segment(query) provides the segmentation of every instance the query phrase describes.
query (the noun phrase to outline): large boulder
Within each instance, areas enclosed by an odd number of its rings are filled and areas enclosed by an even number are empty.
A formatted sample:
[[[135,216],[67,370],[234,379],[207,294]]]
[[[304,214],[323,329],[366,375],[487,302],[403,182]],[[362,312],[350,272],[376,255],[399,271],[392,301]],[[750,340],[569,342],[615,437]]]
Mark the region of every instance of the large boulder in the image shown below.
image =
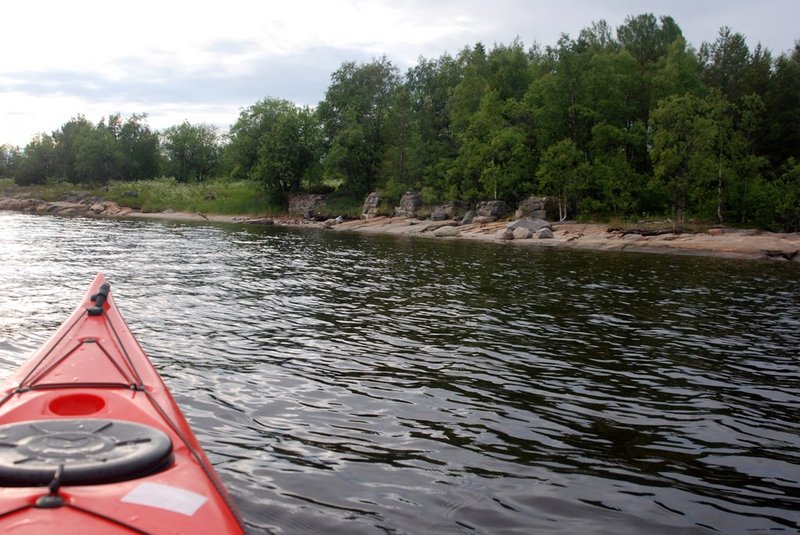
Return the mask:
[[[460,222],[461,225],[467,225],[473,223],[473,221],[477,213],[473,210],[469,210],[463,217]]]
[[[453,201],[445,204],[435,206],[431,216],[431,220],[438,221],[442,221],[450,219],[457,219],[461,217],[465,214],[465,208],[462,202],[458,201]]]
[[[104,202],[97,202],[92,205],[89,209],[89,211],[97,215],[99,215],[106,211],[106,203]]]
[[[118,215],[124,210],[116,202],[110,201],[106,203],[104,215]]]
[[[548,219],[548,216],[551,215],[554,209],[554,200],[552,197],[540,196],[531,196],[521,202],[514,216],[518,219],[527,217],[535,219]]]
[[[329,229],[338,224],[342,223],[345,219],[341,216],[336,217],[338,218],[330,218],[324,221],[322,225],[324,229]]]
[[[543,228],[550,228],[550,223],[543,219],[535,219],[528,217],[524,217],[526,218],[519,219],[509,224],[507,227],[513,230],[519,228],[525,228],[534,233]]]
[[[324,204],[329,195],[321,194],[291,194],[289,198],[288,212],[292,214],[301,215],[304,219],[314,220],[319,219],[318,210]]]
[[[31,212],[45,212],[49,206],[49,203],[39,199],[21,198],[5,198],[0,200],[0,210],[24,211]]]
[[[448,219],[447,215],[441,206],[436,206],[430,216],[430,220],[435,221],[444,221]]]
[[[45,213],[58,214],[65,215],[81,215],[87,212],[87,207],[82,203],[66,201],[53,201],[45,204],[42,208],[36,210]]]
[[[550,228],[545,227],[540,229],[536,231],[535,236],[539,239],[550,239],[554,238],[554,234]]]
[[[501,229],[497,231],[496,236],[498,239],[503,240],[513,240],[514,238],[514,231],[510,229],[506,228],[505,229]]]
[[[529,239],[534,234],[529,229],[522,227],[517,228],[513,229],[513,239],[517,240],[522,239]]]
[[[109,216],[119,214],[121,210],[120,206],[116,202],[110,201],[101,201],[93,204],[91,206],[88,210],[91,214]]]
[[[377,216],[379,207],[381,200],[380,196],[377,192],[373,192],[368,195],[365,200],[362,209],[361,219],[369,219]]]
[[[4,210],[19,211],[27,209],[30,205],[25,203],[22,200],[14,198],[4,198],[0,200],[0,210]]]
[[[422,198],[420,193],[416,192],[406,192],[401,198],[399,206],[395,208],[394,215],[397,217],[415,217],[417,212],[422,206]]]
[[[458,236],[460,231],[454,226],[450,225],[440,227],[433,231],[433,236],[438,237],[453,237]]]
[[[477,208],[477,216],[488,217],[494,218],[496,220],[506,216],[509,211],[507,204],[503,201],[494,200],[496,201],[482,201]]]

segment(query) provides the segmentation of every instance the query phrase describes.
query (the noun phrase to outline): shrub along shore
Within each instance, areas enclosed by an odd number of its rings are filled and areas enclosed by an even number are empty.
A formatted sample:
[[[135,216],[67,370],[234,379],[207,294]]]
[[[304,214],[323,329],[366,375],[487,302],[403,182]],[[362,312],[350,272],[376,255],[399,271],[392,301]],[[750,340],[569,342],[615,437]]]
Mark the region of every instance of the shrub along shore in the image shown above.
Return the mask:
[[[251,225],[280,225],[337,231],[345,231],[438,239],[457,239],[504,243],[510,246],[563,247],[590,250],[685,254],[745,259],[770,259],[800,262],[800,233],[777,233],[758,230],[697,226],[691,230],[674,231],[669,223],[587,223],[570,221],[544,224],[552,233],[515,232],[512,226],[526,228],[530,222],[542,227],[543,222],[536,218],[508,216],[497,218],[478,217],[466,222],[463,217],[422,218],[420,214],[395,216],[383,208],[383,215],[355,216],[363,207],[344,206],[334,197],[317,197],[298,204],[306,213],[272,211],[241,192],[244,186],[235,184],[230,188],[208,184],[201,200],[185,191],[181,201],[175,201],[180,195],[173,190],[171,199],[165,192],[158,204],[148,204],[148,198],[128,184],[126,190],[82,191],[67,187],[7,188],[0,196],[0,209],[49,215],[153,219],[187,222],[206,222]]]

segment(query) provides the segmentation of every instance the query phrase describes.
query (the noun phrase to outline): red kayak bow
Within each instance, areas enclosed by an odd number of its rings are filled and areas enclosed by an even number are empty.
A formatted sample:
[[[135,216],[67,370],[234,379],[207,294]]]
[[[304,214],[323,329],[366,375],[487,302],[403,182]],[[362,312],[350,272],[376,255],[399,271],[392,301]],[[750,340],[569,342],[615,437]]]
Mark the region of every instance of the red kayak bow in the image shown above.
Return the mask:
[[[117,309],[104,276],[98,274],[82,302],[49,341],[0,386],[0,533],[81,533],[216,534],[243,533],[242,524],[227,493],[175,401]]]

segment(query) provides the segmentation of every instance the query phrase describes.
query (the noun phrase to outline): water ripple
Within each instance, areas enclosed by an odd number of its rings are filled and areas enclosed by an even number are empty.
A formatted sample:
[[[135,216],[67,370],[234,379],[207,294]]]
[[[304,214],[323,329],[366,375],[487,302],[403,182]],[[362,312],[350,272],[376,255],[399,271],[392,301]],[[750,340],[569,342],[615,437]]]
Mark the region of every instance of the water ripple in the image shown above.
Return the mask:
[[[297,533],[708,533],[795,532],[800,526],[800,276],[797,265],[641,255],[522,250],[499,246],[281,229],[59,218],[0,213],[0,370],[10,372],[64,320],[96,270],[107,272],[122,311],[175,395],[254,532]]]

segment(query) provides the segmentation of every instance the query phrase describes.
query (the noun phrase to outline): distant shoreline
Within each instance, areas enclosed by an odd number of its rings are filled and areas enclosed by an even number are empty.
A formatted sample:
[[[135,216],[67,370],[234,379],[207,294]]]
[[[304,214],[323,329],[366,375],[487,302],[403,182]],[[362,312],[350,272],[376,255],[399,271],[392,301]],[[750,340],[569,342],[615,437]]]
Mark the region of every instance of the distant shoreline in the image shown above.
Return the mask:
[[[667,234],[659,236],[643,236],[635,234],[622,235],[603,224],[563,223],[552,223],[553,239],[539,239],[535,238],[506,240],[499,236],[508,225],[509,221],[459,226],[457,235],[452,237],[435,237],[435,230],[454,222],[437,222],[400,218],[379,218],[374,220],[344,222],[333,227],[334,230],[425,237],[436,239],[470,239],[526,247],[557,247],[590,250],[619,251],[710,256],[725,258],[752,259],[778,259],[784,261],[800,262],[800,233],[781,234],[743,230],[727,229],[718,234],[699,233]]]
[[[180,222],[210,222],[236,224],[275,225],[366,233],[419,237],[446,240],[474,240],[526,247],[556,247],[588,250],[691,255],[738,259],[765,259],[800,262],[800,233],[776,233],[757,230],[716,228],[700,233],[665,233],[657,235],[645,235],[609,229],[608,225],[568,222],[551,224],[553,238],[503,239],[502,234],[510,221],[462,225],[454,221],[435,221],[398,217],[377,217],[359,220],[315,222],[292,216],[260,217],[208,214],[168,211],[153,213],[144,213],[106,201],[91,203],[50,202],[12,197],[0,197],[0,210],[45,214],[161,220]]]

